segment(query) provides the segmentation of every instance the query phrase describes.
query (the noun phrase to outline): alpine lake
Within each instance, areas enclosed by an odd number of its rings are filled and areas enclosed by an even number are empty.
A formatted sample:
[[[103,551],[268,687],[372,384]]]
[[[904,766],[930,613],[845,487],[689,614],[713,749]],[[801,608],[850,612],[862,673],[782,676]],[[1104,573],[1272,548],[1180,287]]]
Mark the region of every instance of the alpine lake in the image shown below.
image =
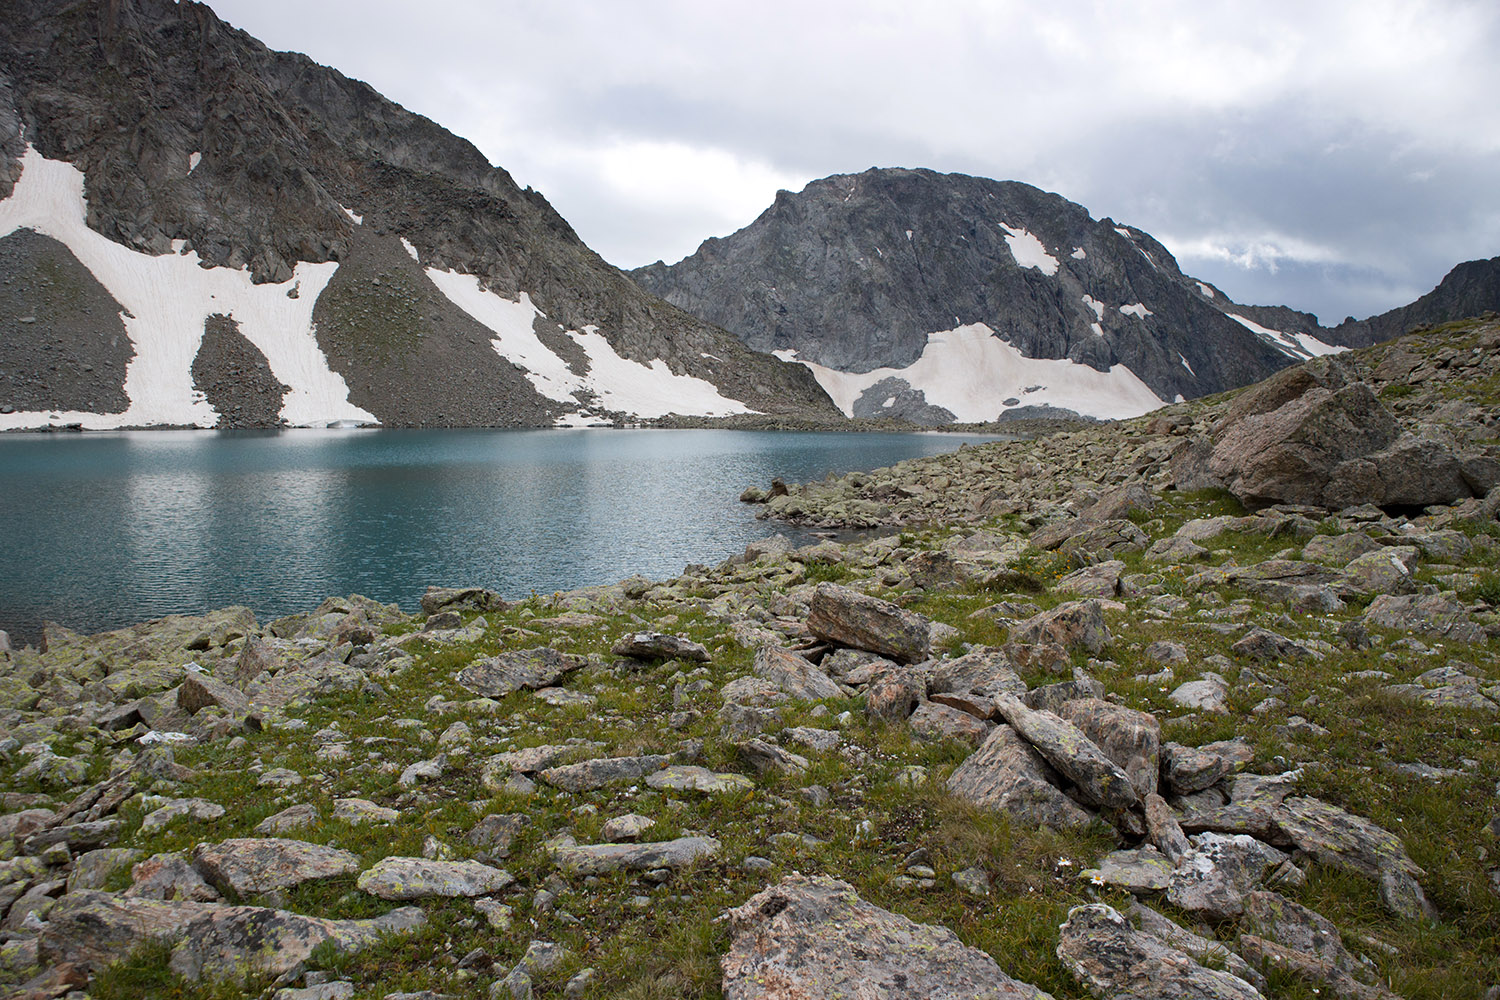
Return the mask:
[[[817,539],[807,530],[755,519],[755,508],[737,501],[745,486],[820,480],[831,474],[880,467],[994,438],[943,433],[772,432],[717,430],[446,430],[294,429],[275,431],[144,431],[0,435],[0,626],[17,642],[36,641],[46,620],[91,633],[175,613],[196,613],[233,604],[248,605],[261,621],[316,607],[325,597],[357,593],[414,610],[427,585],[486,586],[511,599],[615,582],[633,575],[670,579],[691,563],[714,564],[778,530],[800,545]]]

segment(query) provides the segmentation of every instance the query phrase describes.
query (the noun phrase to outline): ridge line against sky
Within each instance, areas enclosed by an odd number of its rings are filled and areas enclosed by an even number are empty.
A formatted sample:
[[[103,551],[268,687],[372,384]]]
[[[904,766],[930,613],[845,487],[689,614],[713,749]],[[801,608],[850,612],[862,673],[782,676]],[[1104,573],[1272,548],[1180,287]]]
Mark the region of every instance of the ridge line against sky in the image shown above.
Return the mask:
[[[1186,270],[1247,304],[1282,304],[1317,313],[1324,324],[1380,312],[1423,295],[1459,261],[1500,255],[1500,35],[1500,5],[1459,0],[1283,2],[1075,2],[1053,11],[1011,0],[909,4],[889,0],[723,5],[680,0],[642,0],[628,4],[574,0],[430,0],[420,6],[394,0],[208,0],[216,14],[276,49],[304,52],[474,143],[490,160],[545,195],[590,246],[620,268],[683,258],[710,236],[724,236],[754,220],[780,189],[799,190],[812,179],[879,166],[922,167],[1032,183],[1157,237]]]

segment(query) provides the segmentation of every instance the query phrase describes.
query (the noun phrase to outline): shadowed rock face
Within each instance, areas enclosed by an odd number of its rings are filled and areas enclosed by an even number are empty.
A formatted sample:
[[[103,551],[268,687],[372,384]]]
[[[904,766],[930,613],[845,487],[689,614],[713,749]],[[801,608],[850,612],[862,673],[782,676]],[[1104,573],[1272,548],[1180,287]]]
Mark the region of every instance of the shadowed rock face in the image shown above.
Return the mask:
[[[166,0],[123,0],[103,6],[66,0],[18,0],[6,7],[6,31],[0,39],[0,196],[8,195],[19,170],[20,128],[43,156],[70,161],[85,173],[90,228],[134,250],[164,255],[178,239],[210,265],[249,268],[256,282],[287,280],[296,263],[358,260],[361,233],[410,239],[425,265],[470,273],[507,298],[526,290],[557,331],[596,325],[620,355],[646,364],[660,357],[674,373],[697,375],[761,412],[833,415],[832,406],[805,369],[752,353],[733,337],[649,295],[587,248],[540,194],[520,187],[468,142],[385,99],[366,85],[294,53],[277,53],[224,23],[204,4]],[[454,398],[396,414],[394,422],[431,422],[440,407],[447,423],[539,423],[542,402],[518,374],[496,376],[495,360],[485,360],[473,379],[500,385],[476,401],[467,382],[452,392],[478,409],[486,403],[504,414],[457,421]],[[472,341],[455,317],[424,313],[445,329],[410,364],[413,372],[457,377]],[[422,400],[423,385],[386,384],[385,395]]]
[[[129,405],[124,390],[125,371],[135,352],[120,316],[121,306],[77,258],[60,242],[25,228],[0,239],[0,360],[0,405],[19,410],[53,409],[119,413]]]
[[[750,225],[727,238],[707,240],[694,255],[675,265],[655,264],[630,272],[643,287],[734,333],[757,350],[796,349],[802,359],[849,372],[910,365],[922,353],[928,334],[983,322],[1030,358],[1067,358],[1103,371],[1124,363],[1164,399],[1202,395],[1255,381],[1293,361],[1221,311],[1241,308],[1181,273],[1170,253],[1146,233],[1092,217],[1083,206],[1023,183],[907,169],[873,169],[857,175],[837,175],[813,182],[799,193],[784,192]],[[1010,243],[1020,229],[1039,240],[1056,264],[1055,274],[1025,264],[1026,254]],[[894,394],[900,407],[930,418],[920,402],[885,391],[861,407],[872,412]],[[1317,334],[1316,318],[1287,311],[1295,329]],[[1143,303],[1150,314],[1122,313],[1118,307]],[[1103,306],[1102,318],[1084,296]]]

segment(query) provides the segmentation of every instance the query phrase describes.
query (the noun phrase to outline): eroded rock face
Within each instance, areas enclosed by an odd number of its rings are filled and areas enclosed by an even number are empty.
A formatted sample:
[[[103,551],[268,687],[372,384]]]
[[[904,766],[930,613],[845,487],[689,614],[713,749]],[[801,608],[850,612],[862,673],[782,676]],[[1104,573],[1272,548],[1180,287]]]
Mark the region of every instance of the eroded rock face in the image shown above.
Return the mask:
[[[782,692],[793,698],[808,700],[840,697],[843,693],[838,684],[816,666],[794,652],[765,644],[756,650],[753,669],[756,675],[772,684]]]
[[[997,712],[1059,772],[1076,784],[1086,800],[1103,807],[1118,809],[1128,808],[1138,803],[1138,797],[1127,774],[1116,764],[1075,725],[1050,712],[1029,709],[1015,696],[1003,696],[996,700]]]
[[[875,652],[901,663],[912,663],[927,657],[930,646],[930,621],[922,615],[906,611],[894,604],[836,584],[821,582],[814,591],[807,623],[809,630],[818,637],[842,645]]]
[[[1010,978],[985,952],[966,946],[947,928],[916,923],[863,901],[849,884],[828,877],[792,875],[727,912],[732,934],[731,948],[721,961],[725,1000],[780,1000],[847,995],[852,987],[863,1000],[903,1000],[920,996],[936,1000],[996,1000],[1013,997],[1041,1000],[1050,996],[1032,985]]]

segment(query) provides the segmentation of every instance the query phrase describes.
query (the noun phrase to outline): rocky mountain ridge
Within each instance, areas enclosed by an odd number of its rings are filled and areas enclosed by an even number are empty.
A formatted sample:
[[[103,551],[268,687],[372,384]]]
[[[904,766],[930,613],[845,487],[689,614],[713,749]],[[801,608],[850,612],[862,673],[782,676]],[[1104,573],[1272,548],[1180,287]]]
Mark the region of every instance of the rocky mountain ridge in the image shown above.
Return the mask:
[[[1164,246],[1137,228],[1091,217],[1086,208],[1023,183],[892,167],[820,179],[796,194],[784,191],[752,224],[724,239],[711,239],[678,264],[657,263],[631,272],[636,281],[672,302],[738,334],[749,346],[807,362],[848,416],[901,415],[922,423],[983,422],[1020,407],[1048,402],[1092,416],[1132,416],[1179,397],[1193,398],[1248,384],[1302,359],[1404,332],[1411,324],[1454,319],[1500,306],[1494,262],[1463,265],[1442,286],[1464,285],[1464,292],[1442,293],[1443,302],[1469,311],[1442,315],[1426,300],[1397,313],[1328,330],[1314,316],[1288,308],[1238,305],[1216,288],[1183,273]]]
[[[675,406],[692,413],[829,413],[827,400],[805,371],[748,351],[735,339],[644,292],[587,248],[539,192],[519,187],[467,142],[304,55],[272,52],[198,3],[128,0],[104,5],[70,0],[26,0],[9,6],[0,49],[0,280],[17,292],[0,320],[9,330],[0,359],[0,402],[14,412],[0,414],[0,427],[62,422],[147,424],[235,422],[265,407],[225,415],[206,402],[189,372],[207,318],[226,315],[289,393],[280,417],[291,422],[340,419],[398,424],[529,425],[662,415]],[[78,256],[115,302],[84,319],[66,315],[70,284],[52,282],[51,259]],[[92,367],[82,402],[53,388],[48,347],[66,342],[70,364]],[[99,363],[98,343],[120,344],[112,313],[122,315],[143,384]],[[307,295],[311,315],[286,316],[277,303]],[[281,343],[293,321],[303,343]],[[299,409],[297,394],[326,397]],[[245,289],[220,287],[241,274]],[[153,306],[166,295],[172,316]],[[136,405],[119,407],[121,389]]]
[[[751,1000],[830,995],[853,981],[872,997],[1183,998],[1434,998],[1500,991],[1499,927],[1500,599],[1496,421],[1500,325],[1467,322],[1335,359],[1347,382],[1332,386],[1329,359],[1295,368],[1240,394],[1034,440],[997,442],[786,492],[833,524],[866,523],[847,497],[886,503],[901,532],[797,547],[773,535],[719,566],[518,601],[478,588],[431,588],[412,613],[354,596],[264,624],[239,607],[86,637],[49,624],[43,648],[0,649],[0,981],[20,998],[269,995],[277,1000],[673,996]],[[1323,449],[1327,483],[1367,460],[1385,484],[1401,450],[1317,415],[1352,401],[1457,458],[1466,495],[1417,507],[1269,498],[1264,475],[1201,490],[1193,482],[1249,420],[1286,448],[1331,425],[1347,447]]]

